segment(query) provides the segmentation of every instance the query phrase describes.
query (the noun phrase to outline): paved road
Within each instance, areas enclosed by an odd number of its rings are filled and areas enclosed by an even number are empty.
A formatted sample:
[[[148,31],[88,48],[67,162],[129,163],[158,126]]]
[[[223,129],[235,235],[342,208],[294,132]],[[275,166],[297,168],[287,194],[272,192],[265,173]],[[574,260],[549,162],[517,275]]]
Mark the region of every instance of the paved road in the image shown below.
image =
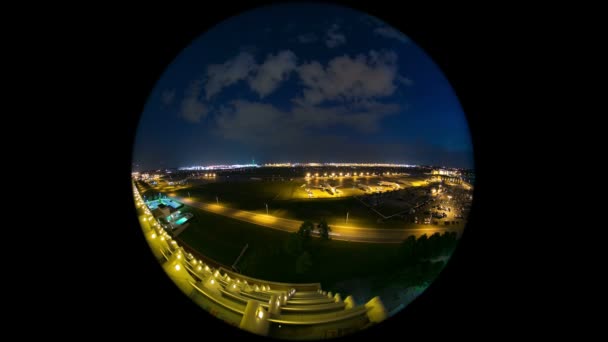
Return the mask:
[[[338,240],[360,242],[383,243],[399,243],[406,238],[411,235],[419,236],[426,233],[429,236],[436,232],[455,231],[460,235],[462,231],[462,227],[456,228],[457,227],[444,226],[426,225],[422,228],[390,229],[368,228],[352,226],[336,225],[332,225],[331,239]],[[303,221],[289,219],[246,211],[225,207],[215,204],[205,203],[182,197],[168,195],[171,197],[188,205],[210,212],[262,226],[288,232],[297,232]]]

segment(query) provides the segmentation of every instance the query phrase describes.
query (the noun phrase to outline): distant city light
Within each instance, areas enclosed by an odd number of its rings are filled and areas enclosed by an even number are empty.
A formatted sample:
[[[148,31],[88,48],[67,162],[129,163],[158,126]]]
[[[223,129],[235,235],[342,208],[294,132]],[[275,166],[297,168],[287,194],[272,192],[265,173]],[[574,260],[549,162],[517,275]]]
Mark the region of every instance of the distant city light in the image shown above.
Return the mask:
[[[178,271],[180,270],[180,265],[175,265],[175,270]]]
[[[232,165],[222,165],[200,166],[195,166],[181,167],[177,169],[182,170],[187,170],[191,171],[194,170],[198,171],[217,170],[227,170],[236,169],[251,168],[256,167],[254,168],[260,167],[259,165],[255,164],[236,164]],[[215,174],[216,173],[211,173],[213,174],[205,174],[206,177],[213,176],[214,178]]]
[[[267,163],[262,165],[254,164],[243,164],[221,165],[212,165],[206,166],[200,165],[181,167],[177,170],[199,171],[220,170],[227,170],[253,168],[266,167],[316,167],[323,166],[346,167],[393,167],[406,168],[417,167],[417,165],[405,164],[377,163],[337,163],[333,162],[327,163],[299,163],[283,162],[281,163]],[[162,176],[160,174],[136,173],[131,173],[134,178],[145,180],[150,179],[158,179]],[[436,174],[449,175],[457,173],[456,171],[440,170]],[[204,177],[215,177],[216,173],[207,173]],[[170,171],[165,171],[166,173],[170,173]]]

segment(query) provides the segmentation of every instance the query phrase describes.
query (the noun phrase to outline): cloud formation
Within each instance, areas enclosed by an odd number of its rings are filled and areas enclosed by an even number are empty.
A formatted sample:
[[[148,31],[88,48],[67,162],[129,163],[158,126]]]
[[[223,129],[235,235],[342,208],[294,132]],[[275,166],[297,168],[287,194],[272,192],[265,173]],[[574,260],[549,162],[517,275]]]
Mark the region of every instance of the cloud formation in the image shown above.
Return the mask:
[[[346,38],[343,34],[338,32],[339,30],[339,25],[335,24],[333,24],[329,29],[327,32],[325,42],[328,48],[334,48],[338,46],[346,43]]]
[[[262,64],[257,64],[252,53],[248,52],[242,52],[222,64],[215,64],[207,66],[206,80],[205,85],[206,99],[209,100],[224,88],[233,85],[240,81],[247,81],[250,88],[262,98],[268,95],[278,88],[279,84],[288,78],[290,72],[296,68],[297,58],[295,54],[289,50],[283,50],[274,55],[270,53]]]
[[[396,113],[401,109],[397,104],[380,102],[380,100],[394,94],[398,83],[412,82],[397,73],[397,54],[391,51],[372,51],[354,56],[344,55],[333,58],[324,65],[315,60],[299,64],[296,56],[291,50],[284,50],[267,56],[262,64],[257,64],[251,53],[243,52],[223,63],[209,66],[206,80],[191,83],[182,102],[180,114],[186,120],[196,123],[208,115],[209,111],[201,94],[203,86],[208,100],[224,88],[243,80],[262,99],[275,91],[294,71],[299,78],[300,88],[291,102],[292,108],[280,108],[267,103],[238,99],[222,106],[214,114],[214,132],[224,139],[241,143],[267,146],[287,140],[292,141],[312,139],[313,131],[317,138],[331,136],[329,130],[335,127],[344,127],[362,134],[374,133],[379,129],[382,121],[386,116]]]
[[[208,100],[219,92],[225,87],[229,86],[241,80],[247,79],[250,75],[257,67],[254,57],[250,52],[241,52],[235,57],[222,64],[212,64],[207,67],[207,80],[205,86],[206,98]]]
[[[390,27],[386,26],[382,26],[375,29],[374,28],[374,33],[386,37],[386,38],[395,39],[402,43],[406,43],[409,41],[407,37],[405,35],[398,31]]]
[[[294,53],[288,50],[286,50],[274,55],[269,55],[264,63],[259,66],[254,76],[248,79],[250,88],[258,94],[262,98],[273,92],[281,82],[287,79],[289,75],[296,67],[297,58]]]
[[[406,86],[410,86],[413,85],[413,80],[410,79],[406,77],[399,75],[397,78],[397,80],[401,83]]]
[[[303,96],[295,100],[296,103],[304,103],[314,105],[333,100],[358,101],[378,97],[383,97],[392,95],[396,89],[395,80],[397,76],[396,56],[395,52],[377,52],[372,50],[368,55],[361,54],[353,58],[346,56],[337,57],[329,61],[327,67],[323,67],[319,62],[315,61],[298,66],[298,73],[304,86]]]
[[[319,137],[319,129],[324,130],[339,126],[351,128],[360,133],[372,133],[378,130],[382,119],[389,115],[396,113],[400,108],[397,104],[386,104],[372,101],[368,101],[351,105],[338,105],[327,107],[318,107],[310,105],[303,106],[297,105],[289,110],[281,110],[270,104],[238,100],[221,109],[216,117],[217,128],[216,133],[226,139],[246,144],[257,144],[266,145],[281,144],[287,141],[301,141]]]
[[[188,88],[185,93],[184,99],[182,100],[179,112],[179,115],[188,121],[194,123],[198,123],[208,114],[209,110],[200,99],[201,95],[201,88],[200,81],[194,81]]]
[[[216,117],[217,128],[216,133],[225,139],[244,143],[261,145],[277,143],[288,138],[297,136],[299,133],[294,127],[285,125],[286,114],[270,104],[237,100],[222,108]]]

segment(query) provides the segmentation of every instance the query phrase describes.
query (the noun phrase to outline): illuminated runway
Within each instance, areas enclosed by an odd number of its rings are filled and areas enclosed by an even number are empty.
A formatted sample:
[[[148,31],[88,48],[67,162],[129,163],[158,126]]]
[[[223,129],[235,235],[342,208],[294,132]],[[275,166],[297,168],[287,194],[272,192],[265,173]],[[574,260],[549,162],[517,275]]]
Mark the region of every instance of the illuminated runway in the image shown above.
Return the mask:
[[[389,229],[368,228],[345,225],[331,225],[331,231],[330,235],[332,239],[337,240],[358,242],[381,243],[400,243],[410,235],[419,236],[423,234],[430,236],[436,232],[454,231],[461,235],[463,227],[452,227],[448,226],[444,227],[435,225],[427,225],[423,228]],[[188,205],[210,212],[218,214],[235,219],[287,232],[297,232],[304,221],[288,219],[225,207],[215,204],[205,203],[177,196],[169,196]]]

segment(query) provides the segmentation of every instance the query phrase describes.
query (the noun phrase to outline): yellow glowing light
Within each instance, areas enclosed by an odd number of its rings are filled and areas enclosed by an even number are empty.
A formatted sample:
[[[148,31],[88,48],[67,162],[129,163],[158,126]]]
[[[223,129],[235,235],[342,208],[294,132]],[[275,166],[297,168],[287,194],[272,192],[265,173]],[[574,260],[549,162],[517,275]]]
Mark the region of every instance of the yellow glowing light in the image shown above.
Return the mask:
[[[156,238],[156,234],[154,232],[151,236],[152,239],[155,239]]]
[[[212,284],[212,286],[215,282],[215,280],[213,279],[211,279],[210,284]]]
[[[342,171],[341,173],[339,173],[340,176],[344,176],[343,175]]]
[[[263,319],[264,315],[263,311],[260,310],[258,313],[258,317],[259,319]]]
[[[163,235],[160,239],[162,240],[160,241],[164,241],[165,239],[165,238]]]
[[[181,269],[180,265],[175,265],[175,270],[178,271]]]
[[[201,271],[202,269],[203,268],[199,265],[197,268],[198,271]]]
[[[177,256],[177,259],[181,259],[181,255],[179,253]]]
[[[307,173],[306,177],[310,177],[310,173]]]

